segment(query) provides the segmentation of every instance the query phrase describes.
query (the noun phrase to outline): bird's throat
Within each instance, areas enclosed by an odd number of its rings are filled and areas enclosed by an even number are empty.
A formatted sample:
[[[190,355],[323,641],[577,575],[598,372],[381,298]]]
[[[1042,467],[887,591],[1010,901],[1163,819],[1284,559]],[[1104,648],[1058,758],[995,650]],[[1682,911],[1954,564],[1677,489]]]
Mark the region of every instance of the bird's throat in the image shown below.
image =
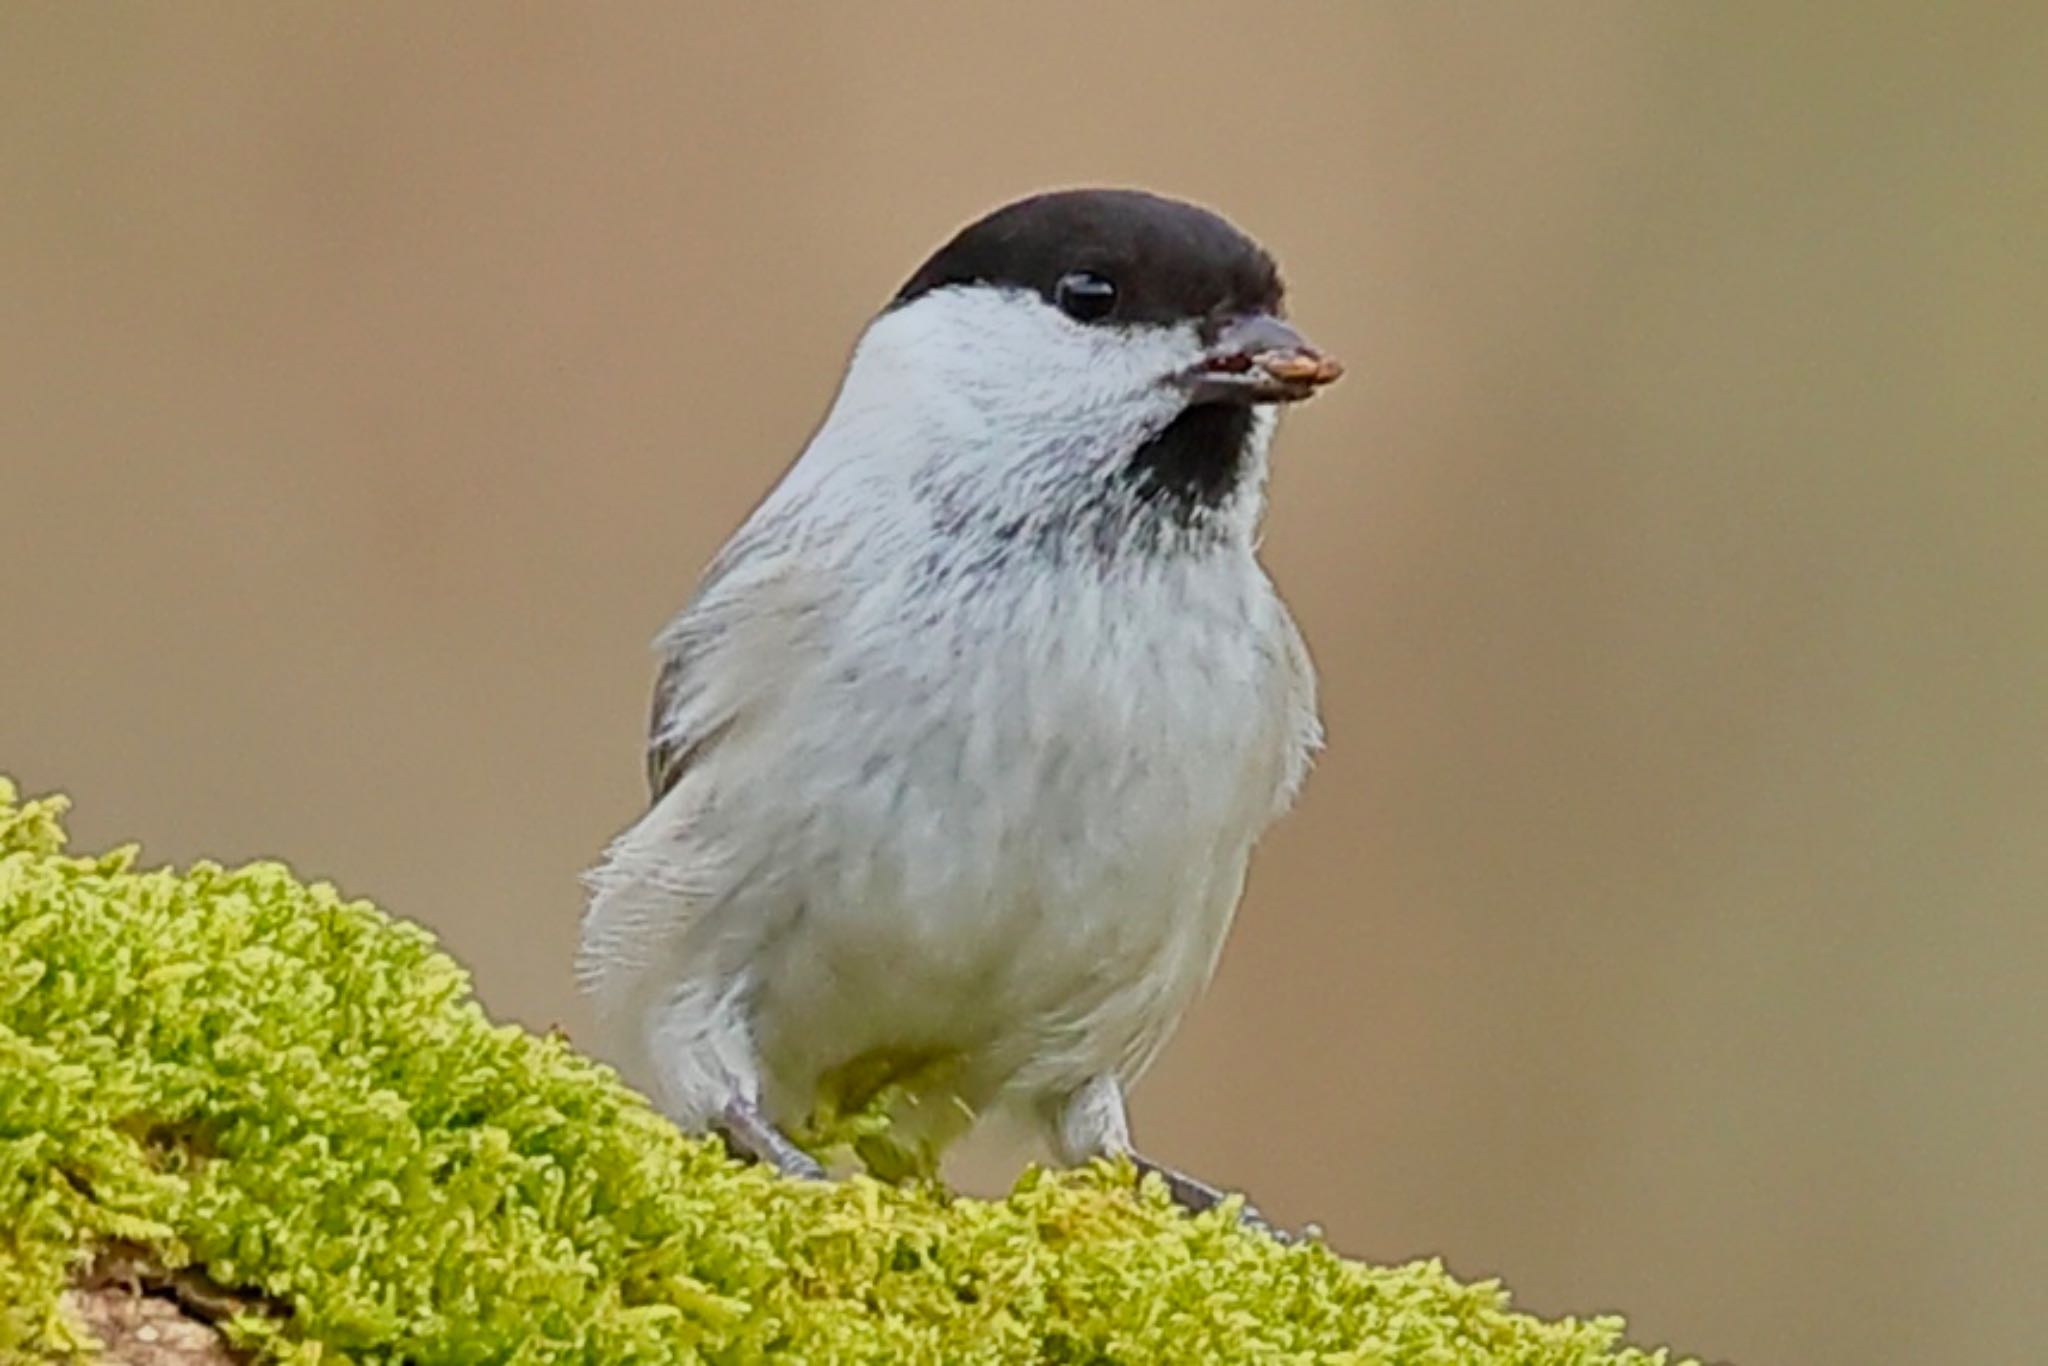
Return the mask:
[[[1126,467],[1139,498],[1176,522],[1193,525],[1232,497],[1249,467],[1253,411],[1246,405],[1214,403],[1190,406],[1134,453]]]

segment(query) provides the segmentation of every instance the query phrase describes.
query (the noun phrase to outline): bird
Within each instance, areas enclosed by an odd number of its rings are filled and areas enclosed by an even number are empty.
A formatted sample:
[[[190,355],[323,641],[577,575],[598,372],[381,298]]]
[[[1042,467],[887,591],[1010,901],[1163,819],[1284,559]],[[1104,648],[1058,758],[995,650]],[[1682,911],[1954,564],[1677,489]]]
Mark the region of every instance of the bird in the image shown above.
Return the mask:
[[[824,1109],[889,1096],[891,1152],[936,1153],[991,1112],[1023,1118],[1062,1164],[1127,1158],[1191,1211],[1214,1207],[1226,1192],[1134,1148],[1126,1098],[1216,967],[1257,839],[1294,800],[1321,740],[1311,656],[1256,552],[1278,412],[1324,389],[1343,369],[1289,323],[1274,257],[1215,211],[1137,189],[1045,191],[1003,206],[962,228],[917,268],[859,335],[828,413],[798,457],[712,559],[680,613],[661,633],[646,762],[652,800],[592,868],[576,967],[607,1058],[677,1124],[795,1177],[824,1178],[825,1167],[795,1139]]]

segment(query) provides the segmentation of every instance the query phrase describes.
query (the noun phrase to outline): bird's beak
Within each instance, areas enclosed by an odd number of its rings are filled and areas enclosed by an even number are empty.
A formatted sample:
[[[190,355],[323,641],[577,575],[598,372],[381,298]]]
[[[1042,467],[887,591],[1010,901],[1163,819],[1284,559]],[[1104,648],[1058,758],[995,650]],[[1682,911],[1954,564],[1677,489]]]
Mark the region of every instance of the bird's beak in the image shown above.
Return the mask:
[[[1265,312],[1234,317],[1225,323],[1201,361],[1177,377],[1194,403],[1266,403],[1299,401],[1340,377],[1344,370],[1339,362],[1317,350],[1286,322]]]

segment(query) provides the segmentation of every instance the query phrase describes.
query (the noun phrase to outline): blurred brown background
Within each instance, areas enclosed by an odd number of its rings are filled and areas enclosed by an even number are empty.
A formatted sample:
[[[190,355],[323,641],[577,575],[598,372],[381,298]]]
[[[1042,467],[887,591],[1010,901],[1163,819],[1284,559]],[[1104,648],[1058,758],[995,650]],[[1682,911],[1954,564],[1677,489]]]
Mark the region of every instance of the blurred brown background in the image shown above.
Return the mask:
[[[1139,1097],[1147,1144],[1378,1260],[1440,1253],[1464,1275],[1502,1275],[1538,1311],[1627,1311],[1638,1335],[1748,1365],[2033,1358],[2048,1251],[2042,1153],[2048,719],[2048,440],[2048,19],[2028,7],[1956,7],[1908,26],[1869,8],[1623,6],[686,7],[649,4],[0,8],[0,770],[75,795],[85,845],[142,837],[155,858],[281,856],[440,929],[496,1009],[533,1024],[580,1021],[568,974],[583,867],[637,809],[649,638],[820,416],[857,329],[926,251],[965,219],[1034,187],[1132,182],[1211,202],[1273,246],[1290,273],[1297,317],[1352,370],[1283,433],[1267,554],[1324,667],[1331,746],[1298,812],[1267,843],[1220,978]]]

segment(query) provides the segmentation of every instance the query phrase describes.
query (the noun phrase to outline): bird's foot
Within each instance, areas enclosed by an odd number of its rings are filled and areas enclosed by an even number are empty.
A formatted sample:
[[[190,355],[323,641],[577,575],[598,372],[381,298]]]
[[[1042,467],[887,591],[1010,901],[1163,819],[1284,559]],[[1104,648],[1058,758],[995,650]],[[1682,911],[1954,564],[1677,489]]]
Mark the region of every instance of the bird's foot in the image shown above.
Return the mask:
[[[820,1181],[828,1180],[826,1171],[818,1161],[798,1146],[760,1112],[757,1106],[745,1100],[735,1099],[726,1104],[716,1128],[734,1156],[768,1165],[793,1178]]]
[[[1221,1205],[1230,1193],[1188,1174],[1132,1153],[1131,1160],[1142,1178],[1149,1173],[1158,1177],[1174,1203],[1191,1214],[1204,1213]],[[1268,1234],[1283,1242],[1292,1241],[1291,1235],[1269,1223],[1247,1199],[1239,1209],[1240,1222],[1250,1229]]]

